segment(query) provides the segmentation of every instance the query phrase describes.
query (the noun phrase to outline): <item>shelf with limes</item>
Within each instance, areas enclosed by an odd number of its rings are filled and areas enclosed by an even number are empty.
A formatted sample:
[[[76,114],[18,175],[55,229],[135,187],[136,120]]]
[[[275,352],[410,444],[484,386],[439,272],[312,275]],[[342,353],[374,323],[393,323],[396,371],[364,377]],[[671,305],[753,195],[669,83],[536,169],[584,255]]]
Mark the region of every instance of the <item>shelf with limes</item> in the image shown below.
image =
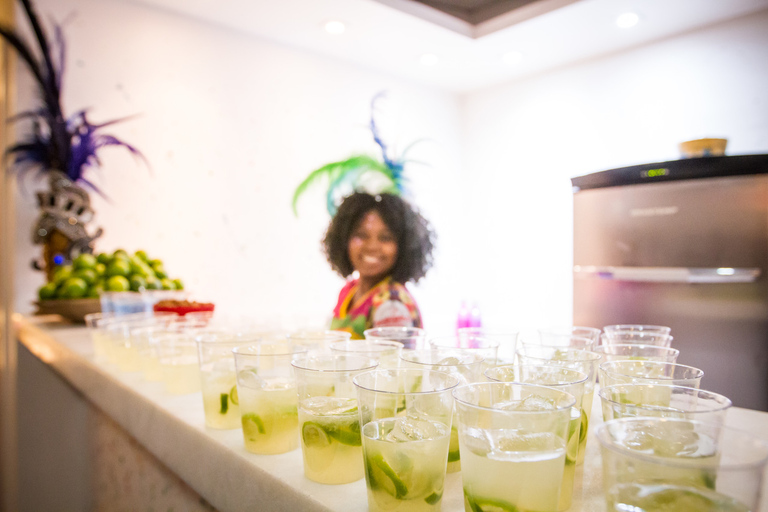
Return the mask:
[[[65,68],[65,43],[60,27],[54,26],[54,40],[50,40],[34,9],[31,0],[19,0],[21,11],[25,14],[33,34],[35,45],[30,44],[12,28],[0,25],[0,37],[14,50],[31,74],[42,102],[39,106],[17,114],[8,120],[16,122],[27,122],[31,124],[30,130],[18,141],[6,149],[5,155],[10,161],[9,171],[17,174],[20,179],[32,174],[36,178],[48,177],[48,190],[37,194],[40,215],[33,231],[33,243],[44,245],[43,259],[33,261],[33,268],[46,271],[51,281],[57,260],[72,261],[81,253],[92,253],[95,239],[102,235],[102,229],[89,235],[85,227],[93,216],[87,189],[103,195],[99,189],[85,174],[87,170],[99,166],[97,152],[107,146],[121,147],[143,160],[141,152],[113,136],[101,133],[101,129],[122,120],[115,120],[95,125],[88,119],[87,110],[82,110],[69,117],[65,116],[61,99],[63,72]]]
[[[97,298],[103,291],[183,290],[184,286],[180,279],[171,279],[165,270],[163,262],[158,259],[151,259],[144,251],[138,250],[131,256],[125,250],[119,249],[112,253],[101,253],[97,255],[83,253],[74,258],[72,264],[63,264],[55,267],[50,281],[38,290],[39,300],[90,298]]]

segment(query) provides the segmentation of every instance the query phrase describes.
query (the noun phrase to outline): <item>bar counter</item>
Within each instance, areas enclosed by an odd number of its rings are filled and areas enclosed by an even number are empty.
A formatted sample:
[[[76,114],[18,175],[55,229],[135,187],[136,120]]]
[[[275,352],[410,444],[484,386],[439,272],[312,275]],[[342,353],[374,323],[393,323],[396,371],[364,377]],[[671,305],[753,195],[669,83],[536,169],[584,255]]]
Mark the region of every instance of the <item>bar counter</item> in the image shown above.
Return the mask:
[[[165,392],[162,383],[144,381],[140,373],[123,373],[112,365],[95,361],[91,339],[86,328],[61,321],[58,316],[24,317],[18,315],[14,318],[19,341],[41,362],[63,379],[89,406],[101,411],[211,506],[222,512],[244,510],[267,511],[367,511],[367,498],[364,480],[344,485],[322,485],[304,478],[301,448],[283,455],[257,455],[245,451],[241,430],[214,430],[205,426],[201,393],[172,396]],[[585,464],[577,467],[572,512],[605,511],[605,503],[602,495],[601,466],[598,443],[593,436],[593,427],[602,421],[599,398],[595,397]],[[768,413],[732,407],[728,414],[727,424],[768,439]],[[448,512],[464,511],[460,472],[447,475],[441,510]],[[763,499],[760,512],[768,512],[768,477],[763,483]],[[47,393],[43,387],[26,393]],[[706,389],[706,377],[702,388]]]

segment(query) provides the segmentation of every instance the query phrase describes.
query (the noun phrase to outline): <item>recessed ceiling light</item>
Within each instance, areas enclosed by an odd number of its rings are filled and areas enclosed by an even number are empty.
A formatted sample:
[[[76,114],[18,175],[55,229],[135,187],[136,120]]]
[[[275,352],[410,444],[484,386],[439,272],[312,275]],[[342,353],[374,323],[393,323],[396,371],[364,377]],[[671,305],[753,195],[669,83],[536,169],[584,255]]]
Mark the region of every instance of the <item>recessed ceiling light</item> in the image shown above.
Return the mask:
[[[521,52],[515,51],[511,51],[503,54],[501,58],[504,63],[510,65],[515,65],[519,63],[523,60],[523,56]]]
[[[422,65],[429,66],[434,66],[438,64],[439,60],[439,59],[436,54],[426,53],[428,54],[424,54],[420,57],[420,61]]]
[[[327,33],[331,34],[336,35],[344,33],[346,28],[344,23],[340,21],[337,21],[329,21],[325,23],[324,28]]]
[[[620,15],[616,18],[616,25],[621,28],[630,28],[636,25],[639,21],[639,17],[636,13],[632,12],[627,12]]]

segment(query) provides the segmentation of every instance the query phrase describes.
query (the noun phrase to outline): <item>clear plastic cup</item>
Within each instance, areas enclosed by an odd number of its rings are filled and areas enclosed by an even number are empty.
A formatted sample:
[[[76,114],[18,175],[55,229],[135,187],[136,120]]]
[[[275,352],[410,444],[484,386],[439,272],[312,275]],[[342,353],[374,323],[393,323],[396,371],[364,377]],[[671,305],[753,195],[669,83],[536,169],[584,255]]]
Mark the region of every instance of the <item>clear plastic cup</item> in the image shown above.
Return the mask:
[[[622,344],[632,344],[649,345],[665,347],[671,347],[673,338],[670,334],[651,333],[640,331],[617,331],[601,335],[601,342],[603,345]]]
[[[641,417],[681,418],[713,423],[723,424],[728,410],[732,405],[732,401],[723,395],[695,388],[679,386],[645,384],[622,384],[602,387],[598,393],[601,402],[604,421],[626,417]]]
[[[440,510],[444,487],[454,403],[451,392],[460,380],[454,375],[422,369],[401,368],[360,373],[353,380],[357,389],[369,509],[373,512],[399,510]]]
[[[457,336],[461,339],[459,347],[471,347],[478,344],[487,345],[488,341],[477,342],[477,338],[491,341],[498,344],[496,355],[489,357],[485,356],[485,363],[488,367],[493,366],[494,360],[500,364],[499,361],[505,361],[514,360],[520,333],[516,330],[496,331],[481,327],[465,327],[457,330]]]
[[[520,510],[551,511],[558,510],[567,458],[577,459],[578,442],[568,443],[569,426],[576,399],[571,394],[549,387],[526,384],[498,382],[486,382],[459,386],[453,392],[458,412],[458,425],[462,464],[462,479],[466,510]]]
[[[173,395],[189,394],[201,391],[201,385],[197,349],[194,332],[170,330],[157,335],[155,339],[157,344],[158,360],[163,381],[166,392]]]
[[[604,491],[608,510],[645,511],[661,510],[742,512],[758,510],[761,486],[768,458],[768,442],[743,432],[716,424],[683,419],[657,418],[622,418],[606,422],[596,428],[596,436],[601,445]]]
[[[106,362],[108,359],[108,354],[111,349],[111,343],[106,331],[106,326],[109,320],[114,319],[114,313],[101,313],[92,313],[84,316],[84,320],[91,336],[93,347],[95,360],[101,362]]]
[[[276,454],[289,452],[298,448],[299,441],[298,428],[298,399],[296,381],[291,362],[294,358],[307,352],[306,348],[285,339],[281,341],[263,341],[259,343],[240,346],[233,350],[237,375],[237,388],[245,447],[249,452],[261,454]]]
[[[564,336],[573,336],[590,339],[594,341],[594,345],[598,344],[600,340],[601,330],[596,328],[581,326],[571,326],[565,327],[543,328],[538,330],[540,343],[544,345],[560,345],[552,341]]]
[[[205,331],[195,336],[198,357],[200,381],[206,426],[216,429],[235,429],[241,427],[241,422],[234,356],[232,350],[238,346],[251,343],[258,343],[260,339],[249,334],[235,331]]]
[[[617,360],[615,361],[607,361],[600,364],[598,374],[601,386],[610,386],[620,384],[643,384],[674,385],[688,387],[699,388],[701,380],[704,374],[703,370],[695,367],[661,361],[633,360]]]
[[[592,338],[568,334],[557,335],[553,334],[541,338],[538,344],[548,346],[555,346],[589,351],[593,350],[597,343]],[[527,342],[525,344],[531,344],[533,343]]]
[[[566,454],[565,467],[557,511],[564,511],[571,507],[575,474],[575,468],[578,457],[578,452],[585,449],[588,423],[587,416],[582,410],[583,398],[585,386],[589,376],[585,373],[572,369],[559,366],[541,365],[509,365],[488,369],[484,374],[489,381],[539,385],[553,388],[573,395],[576,401],[572,409],[568,430],[567,445],[569,449]],[[573,450],[575,444],[577,451]]]
[[[587,434],[580,439],[580,447],[577,461],[577,465],[583,464],[586,451],[586,446],[588,439],[588,430],[591,423],[591,415],[594,398],[594,392],[598,368],[603,356],[594,352],[563,347],[527,344],[522,344],[518,351],[518,363],[529,365],[554,365],[577,370],[588,375],[588,379],[585,383],[584,395],[582,402],[582,411],[586,420],[586,425],[582,423],[581,427]]]
[[[325,484],[343,484],[358,481],[364,477],[361,435],[356,390],[351,380],[361,372],[374,370],[378,365],[375,359],[343,352],[328,352],[312,352],[296,357],[292,362],[297,380],[299,428],[305,475],[310,480]]]
[[[432,337],[428,339],[429,346],[433,349],[443,349],[458,348],[462,350],[478,354],[485,360],[494,361],[498,358],[498,353],[501,342],[498,338],[490,337],[479,334],[474,334],[466,330],[460,330],[456,335],[450,336]],[[491,367],[487,363],[484,369]]]
[[[373,341],[380,341],[382,340],[395,341],[402,343],[405,349],[412,350],[426,348],[427,334],[424,329],[412,327],[379,327],[366,330],[364,332],[365,339]]]
[[[482,373],[486,368],[483,363],[484,359],[475,349],[443,348],[434,348],[430,350],[404,350],[401,354],[401,363],[404,368],[424,369],[443,372],[457,376],[461,384],[476,382],[482,379]],[[457,424],[454,411],[454,420],[451,434],[448,458],[447,472],[452,473],[461,469]]]
[[[331,343],[342,341],[348,341],[351,337],[351,333],[343,331],[331,330],[309,331],[304,330],[290,333],[286,336],[292,343],[301,345],[310,350],[328,350]]]
[[[330,343],[330,350],[336,352],[348,353],[371,358],[377,360],[379,369],[389,369],[399,367],[399,357],[404,345],[401,342],[391,341],[347,340]]]
[[[609,344],[595,347],[593,351],[602,355],[605,361],[630,360],[636,360],[659,361],[675,363],[679,354],[679,350],[661,346],[634,344]]]

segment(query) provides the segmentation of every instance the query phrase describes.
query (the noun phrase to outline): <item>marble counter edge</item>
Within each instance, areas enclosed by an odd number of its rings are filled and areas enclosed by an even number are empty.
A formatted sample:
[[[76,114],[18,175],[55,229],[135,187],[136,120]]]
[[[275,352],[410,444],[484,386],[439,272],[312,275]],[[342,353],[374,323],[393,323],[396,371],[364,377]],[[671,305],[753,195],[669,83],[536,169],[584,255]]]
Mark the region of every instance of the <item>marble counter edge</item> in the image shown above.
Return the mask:
[[[216,433],[209,435],[170,413],[159,404],[104,370],[95,363],[58,341],[49,333],[22,317],[16,316],[14,320],[18,339],[39,359],[49,366],[89,401],[108,415],[143,446],[217,509],[223,511],[256,507],[260,510],[291,511],[295,510],[314,511],[332,510],[309,495],[281,480],[247,459],[252,454],[235,452],[220,442],[215,442]],[[77,327],[61,324],[62,331]]]

